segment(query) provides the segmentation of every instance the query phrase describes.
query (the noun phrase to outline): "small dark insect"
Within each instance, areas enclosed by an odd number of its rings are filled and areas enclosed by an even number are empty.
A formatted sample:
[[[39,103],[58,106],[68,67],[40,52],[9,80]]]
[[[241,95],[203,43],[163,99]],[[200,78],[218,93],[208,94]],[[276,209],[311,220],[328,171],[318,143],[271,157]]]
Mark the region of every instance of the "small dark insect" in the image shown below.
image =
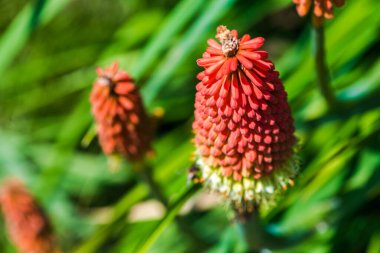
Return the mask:
[[[203,183],[204,179],[201,174],[199,167],[198,167],[194,164],[189,168],[188,173],[188,180],[194,183],[194,184],[198,184]]]

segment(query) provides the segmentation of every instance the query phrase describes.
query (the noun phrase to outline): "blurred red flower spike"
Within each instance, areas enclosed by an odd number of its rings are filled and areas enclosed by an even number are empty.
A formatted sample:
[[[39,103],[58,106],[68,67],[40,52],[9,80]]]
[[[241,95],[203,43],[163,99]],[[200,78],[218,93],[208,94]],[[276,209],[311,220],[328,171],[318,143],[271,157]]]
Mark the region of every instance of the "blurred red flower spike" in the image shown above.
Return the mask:
[[[122,155],[128,159],[136,161],[142,159],[151,147],[152,129],[152,125],[148,116],[144,108],[140,94],[132,79],[126,71],[119,71],[118,64],[114,63],[104,70],[97,67],[98,77],[94,83],[90,98],[93,114],[96,122],[99,139],[100,144],[104,153],[108,155]]]
[[[22,183],[14,179],[10,179],[2,183],[0,194],[0,202],[2,211],[10,238],[20,253],[57,253],[61,252],[55,241],[52,229],[48,218],[44,213],[35,200]]]

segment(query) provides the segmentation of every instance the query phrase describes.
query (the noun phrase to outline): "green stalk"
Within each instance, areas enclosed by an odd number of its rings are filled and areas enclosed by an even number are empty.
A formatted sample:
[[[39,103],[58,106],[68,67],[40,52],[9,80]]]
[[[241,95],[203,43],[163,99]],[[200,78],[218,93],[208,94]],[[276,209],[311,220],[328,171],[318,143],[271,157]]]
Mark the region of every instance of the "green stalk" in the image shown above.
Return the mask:
[[[242,213],[236,212],[237,216],[237,225],[238,229],[241,233],[244,238],[249,249],[249,253],[260,252],[264,249],[275,250],[287,248],[295,245],[302,242],[307,238],[315,232],[311,231],[298,235],[294,237],[287,237],[273,234],[267,230],[261,221],[258,209],[257,209],[251,213]]]
[[[199,185],[192,185],[188,190],[181,195],[181,197],[172,204],[168,210],[167,214],[165,216],[159,223],[157,226],[143,242],[139,245],[135,251],[139,253],[143,253],[148,251],[156,240],[157,240],[160,235],[165,229],[175,218],[178,213],[181,209],[182,207],[188,200],[190,198],[200,189]]]
[[[142,162],[138,162],[133,164],[134,172],[139,175],[142,180],[148,185],[150,191],[154,198],[161,202],[166,208],[170,208],[170,204],[155,181],[152,174],[152,169],[148,166]],[[190,226],[190,222],[184,217],[180,217],[175,217],[176,224],[181,232],[192,245],[197,247],[197,249],[207,249],[210,245],[199,236],[193,232]]]
[[[333,90],[331,86],[329,70],[326,61],[325,53],[326,55],[324,43],[325,42],[324,27],[323,25],[318,26],[313,24],[313,28],[315,43],[315,69],[316,67],[318,85],[321,93],[325,100],[331,110],[335,110],[336,103],[334,94]]]
[[[159,201],[166,207],[168,206],[168,202],[166,198],[162,192],[160,188],[156,183],[151,172],[152,172],[152,169],[145,164],[147,163],[141,162],[134,162],[133,165],[134,172],[145,182],[154,198],[155,198]]]

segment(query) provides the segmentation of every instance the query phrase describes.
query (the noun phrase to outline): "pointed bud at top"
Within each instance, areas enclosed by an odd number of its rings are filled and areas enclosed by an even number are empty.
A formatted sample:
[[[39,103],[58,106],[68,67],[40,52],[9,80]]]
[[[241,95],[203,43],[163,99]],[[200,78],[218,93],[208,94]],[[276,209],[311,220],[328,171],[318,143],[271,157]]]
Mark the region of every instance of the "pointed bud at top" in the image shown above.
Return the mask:
[[[118,66],[115,62],[114,64],[104,70],[100,68],[97,69],[98,77],[94,83],[90,99],[92,107],[92,112],[95,118],[100,144],[105,154],[110,155],[122,155],[129,159],[134,160],[142,159],[146,153],[150,150],[150,144],[152,136],[152,129],[150,120],[144,108],[139,92],[132,79],[126,71],[119,71]]]
[[[228,30],[226,26],[218,26],[217,31],[216,38],[221,42],[222,46],[222,50],[225,56],[230,57],[231,57],[235,56],[237,51],[238,51],[239,46],[239,42],[237,38],[233,36],[233,35],[230,30]]]
[[[296,5],[297,11],[300,16],[306,16],[310,8],[313,8],[313,21],[315,25],[319,26],[323,24],[323,18],[329,19],[333,18],[334,14],[333,13],[333,9],[334,5],[338,7],[344,6],[345,0],[293,0],[293,1]]]
[[[22,183],[14,179],[3,182],[0,191],[0,202],[2,211],[10,238],[20,253],[59,253],[60,251],[55,241],[49,221],[47,217],[31,195]]]
[[[194,142],[196,146],[197,165],[200,169],[206,185],[212,190],[220,193],[227,197],[236,208],[247,210],[257,205],[272,202],[278,194],[294,183],[292,179],[296,174],[298,164],[294,152],[294,147],[296,143],[293,121],[290,108],[287,102],[287,95],[272,62],[267,59],[267,52],[260,49],[264,43],[264,39],[260,37],[255,38],[245,35],[239,39],[236,29],[231,31],[224,26],[220,26],[217,31],[217,38],[221,41],[222,45],[212,39],[207,40],[209,45],[202,57],[196,61],[204,70],[197,76],[200,81],[196,86],[195,113],[195,120],[193,124],[195,135]],[[224,43],[235,45],[232,50],[223,48]]]

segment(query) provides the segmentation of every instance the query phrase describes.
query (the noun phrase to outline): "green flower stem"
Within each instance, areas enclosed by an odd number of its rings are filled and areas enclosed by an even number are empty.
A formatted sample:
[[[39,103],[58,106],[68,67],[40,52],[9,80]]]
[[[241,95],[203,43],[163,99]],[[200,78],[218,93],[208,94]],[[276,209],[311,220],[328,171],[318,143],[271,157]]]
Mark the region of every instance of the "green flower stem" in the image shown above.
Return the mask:
[[[315,26],[314,24],[313,28],[315,43],[315,66],[316,68],[318,85],[321,92],[330,109],[333,110],[337,109],[336,104],[335,98],[333,90],[331,86],[329,71],[326,61],[325,54],[325,48],[324,44],[325,38],[323,25],[321,26]]]
[[[157,226],[146,239],[146,240],[142,242],[142,244],[138,246],[136,252],[140,253],[147,252],[158,238],[159,236],[163,231],[176,216],[181,209],[184,204],[200,189],[199,185],[193,185],[185,191],[174,203],[169,206],[168,211],[164,218],[161,220]],[[189,252],[194,252],[190,250],[189,250]]]
[[[237,212],[237,225],[238,229],[242,234],[244,238],[251,253],[255,252],[259,252],[263,249],[275,250],[287,248],[295,245],[302,242],[312,234],[315,232],[308,232],[304,234],[294,237],[285,237],[273,234],[269,232],[261,222],[259,212],[257,210],[249,214],[245,213],[242,214]]]
[[[134,172],[146,183],[149,188],[152,195],[166,207],[169,205],[168,201],[155,181],[152,174],[152,170],[146,163],[142,162],[134,162],[133,165]]]
[[[167,208],[171,207],[168,201],[155,181],[152,174],[152,170],[149,166],[142,162],[138,162],[133,164],[134,170],[140,177],[148,186],[152,195],[163,204]],[[210,246],[205,240],[193,232],[190,226],[190,221],[187,220],[186,217],[182,217],[176,216],[175,220],[178,227],[183,234],[191,244],[195,246],[199,249],[205,249]]]

